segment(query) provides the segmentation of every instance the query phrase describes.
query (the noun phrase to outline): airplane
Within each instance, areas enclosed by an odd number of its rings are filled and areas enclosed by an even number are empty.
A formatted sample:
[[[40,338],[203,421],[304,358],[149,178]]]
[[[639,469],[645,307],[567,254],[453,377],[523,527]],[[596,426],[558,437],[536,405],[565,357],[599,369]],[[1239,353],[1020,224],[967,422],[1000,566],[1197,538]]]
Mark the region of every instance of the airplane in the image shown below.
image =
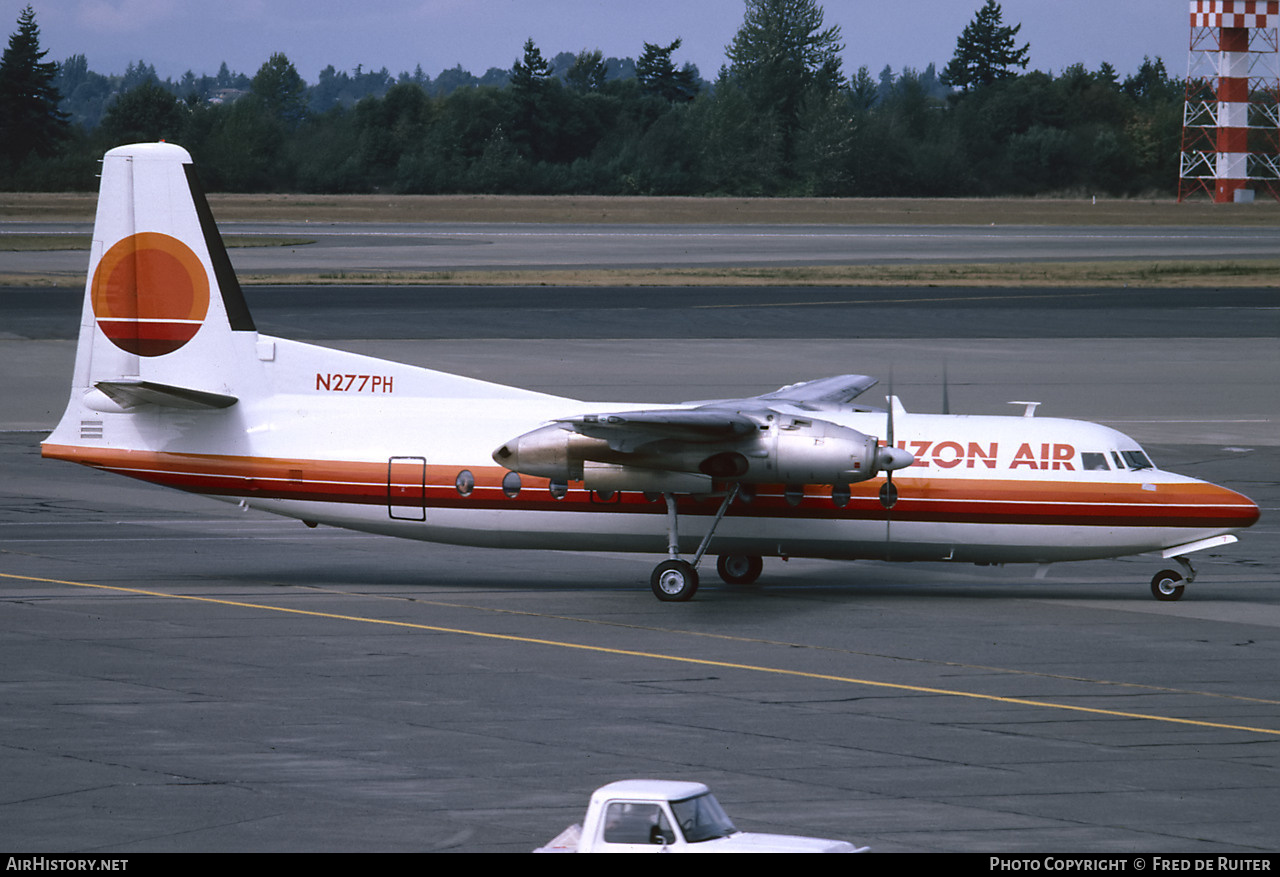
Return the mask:
[[[1260,517],[1257,504],[1233,490],[1156,468],[1136,441],[1101,424],[1038,416],[1031,402],[1020,417],[909,413],[891,393],[883,410],[855,401],[878,382],[873,376],[843,375],[798,383],[756,396],[665,405],[586,402],[273,337],[257,331],[188,153],[173,143],[148,143],[114,148],[105,154],[73,380],[65,415],[41,447],[44,455],[321,525],[442,543],[508,548],[664,553],[649,581],[658,600],[687,602],[699,587],[697,567],[709,551],[724,582],[745,585],[760,577],[765,557],[1040,564],[1153,553],[1179,566],[1155,573],[1150,590],[1160,600],[1178,600],[1195,576],[1188,554],[1229,544]]]

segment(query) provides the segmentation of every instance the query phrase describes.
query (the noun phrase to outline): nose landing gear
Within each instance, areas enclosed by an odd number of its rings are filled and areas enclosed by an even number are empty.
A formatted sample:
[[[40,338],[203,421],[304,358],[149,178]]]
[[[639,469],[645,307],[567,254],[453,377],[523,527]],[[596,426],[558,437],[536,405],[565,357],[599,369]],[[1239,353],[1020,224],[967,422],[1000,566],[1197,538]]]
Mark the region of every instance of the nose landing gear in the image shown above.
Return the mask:
[[[1176,570],[1162,570],[1155,575],[1151,582],[1151,592],[1156,599],[1162,601],[1177,601],[1183,596],[1185,585],[1194,581],[1196,573],[1190,562],[1184,557],[1175,557],[1174,560],[1178,562],[1186,572],[1186,576]]]

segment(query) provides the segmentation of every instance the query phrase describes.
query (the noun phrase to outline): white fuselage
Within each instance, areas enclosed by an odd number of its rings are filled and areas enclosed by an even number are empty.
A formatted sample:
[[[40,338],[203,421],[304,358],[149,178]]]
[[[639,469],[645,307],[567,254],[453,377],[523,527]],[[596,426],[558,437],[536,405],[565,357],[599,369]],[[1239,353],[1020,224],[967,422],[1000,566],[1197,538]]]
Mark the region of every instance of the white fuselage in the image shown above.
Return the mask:
[[[254,334],[250,342],[257,354],[236,381],[262,389],[226,411],[112,410],[100,400],[90,415],[104,424],[89,441],[81,437],[84,411],[71,411],[45,446],[46,454],[311,522],[427,541],[508,548],[664,552],[667,548],[666,508],[659,495],[622,491],[610,495],[510,472],[493,463],[492,451],[513,437],[568,416],[646,406],[574,401]],[[712,553],[978,562],[1046,562],[1118,556],[1160,550],[1227,533],[1253,523],[1259,513],[1252,501],[1224,488],[1153,468],[1136,468],[1144,458],[1136,441],[1101,425],[1053,418],[933,415],[897,413],[895,444],[916,456],[916,463],[893,476],[901,499],[888,511],[877,500],[881,476],[842,488],[827,484],[753,484],[730,508],[709,546]],[[718,497],[681,496],[680,550],[694,551],[718,509]],[[823,412],[823,419],[872,435],[884,434],[884,412]]]

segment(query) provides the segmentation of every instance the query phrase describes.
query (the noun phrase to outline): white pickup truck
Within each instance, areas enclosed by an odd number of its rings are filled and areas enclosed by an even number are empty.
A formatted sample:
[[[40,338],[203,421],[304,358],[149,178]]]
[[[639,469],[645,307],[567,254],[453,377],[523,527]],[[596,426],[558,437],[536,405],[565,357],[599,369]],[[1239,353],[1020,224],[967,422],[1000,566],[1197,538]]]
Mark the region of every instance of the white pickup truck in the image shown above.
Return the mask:
[[[864,852],[868,849],[843,841],[796,836],[741,832],[736,829],[706,785],[701,783],[657,780],[623,780],[606,785],[594,791],[582,824],[571,826],[545,846],[533,851],[539,853],[564,852],[779,852]]]

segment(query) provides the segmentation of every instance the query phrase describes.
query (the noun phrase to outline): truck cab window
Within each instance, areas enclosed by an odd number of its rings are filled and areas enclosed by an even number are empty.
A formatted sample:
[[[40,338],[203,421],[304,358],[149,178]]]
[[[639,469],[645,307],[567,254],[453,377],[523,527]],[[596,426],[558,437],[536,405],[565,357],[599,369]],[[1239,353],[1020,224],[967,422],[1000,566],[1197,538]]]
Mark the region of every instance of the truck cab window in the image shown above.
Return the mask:
[[[608,843],[631,844],[657,844],[674,842],[674,833],[660,806],[652,804],[617,802],[608,805],[603,840]]]

